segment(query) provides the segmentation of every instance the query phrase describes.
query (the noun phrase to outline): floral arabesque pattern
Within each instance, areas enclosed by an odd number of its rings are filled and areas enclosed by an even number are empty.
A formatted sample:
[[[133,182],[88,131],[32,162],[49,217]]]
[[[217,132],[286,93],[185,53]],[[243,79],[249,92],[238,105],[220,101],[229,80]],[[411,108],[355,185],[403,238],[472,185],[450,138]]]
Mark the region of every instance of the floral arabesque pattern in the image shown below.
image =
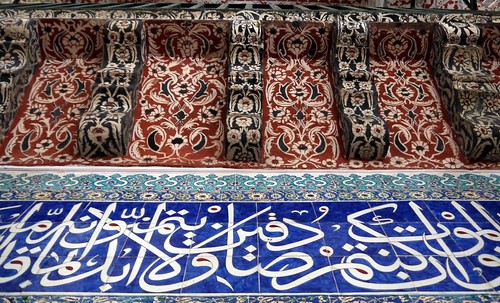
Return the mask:
[[[500,83],[500,23],[489,23],[487,24],[481,24],[480,28],[482,32],[482,38],[480,44],[482,48],[483,52],[482,61],[482,69],[489,72],[492,78],[492,83]]]
[[[216,158],[199,154],[203,160],[193,160],[193,157],[159,157],[154,153],[135,156],[128,156],[97,158],[81,158],[76,151],[76,136],[73,132],[87,108],[86,102],[92,100],[92,86],[98,70],[102,68],[99,57],[103,55],[102,48],[89,57],[81,48],[81,44],[70,38],[65,40],[75,44],[70,52],[58,52],[70,59],[73,53],[83,58],[98,59],[96,64],[80,64],[77,70],[74,64],[68,66],[66,59],[51,62],[47,71],[35,73],[26,93],[30,93],[37,86],[39,91],[31,93],[32,99],[25,96],[15,121],[22,121],[22,127],[14,122],[9,133],[10,139],[6,139],[0,149],[2,153],[0,159],[2,164],[25,165],[61,165],[78,163],[89,165],[117,165],[121,166],[142,165],[177,166],[209,166],[246,168],[253,167],[269,168],[274,167],[292,167],[280,155],[267,157],[260,163],[253,162],[245,163],[225,160],[222,156]],[[80,33],[74,30],[81,30],[86,35],[96,35],[98,44],[104,28],[104,21],[99,21],[101,26],[96,26],[96,19],[146,19],[157,18],[156,22],[171,24],[171,19],[204,19],[196,22],[212,23],[222,19],[233,21],[232,38],[228,56],[248,63],[241,70],[254,65],[258,60],[254,55],[259,47],[248,45],[259,40],[263,20],[302,20],[325,21],[332,24],[336,17],[333,13],[312,11],[299,13],[283,11],[256,11],[246,10],[238,12],[228,10],[217,11],[211,10],[145,11],[108,11],[70,10],[62,9],[58,10],[0,10],[2,17],[31,17],[36,18],[45,25],[49,22],[49,26],[40,26],[36,29],[45,36],[50,30],[55,31],[51,35],[57,39],[43,39],[47,45],[39,46],[49,50],[61,45],[50,46],[51,41],[62,41],[62,37],[56,33],[60,25],[50,26],[50,22],[47,18],[60,18],[66,21],[56,21],[64,23],[70,36],[79,37]],[[247,100],[259,100],[256,89],[244,95],[239,87],[240,83],[238,79],[246,79],[249,84],[254,85],[268,77],[266,73],[260,78],[258,73],[242,72],[240,76],[232,72],[239,69],[239,65],[230,66],[231,74],[221,77],[227,84],[229,103],[228,109],[239,110],[251,116],[232,121],[240,123],[252,131],[249,142],[257,150],[259,133],[253,130],[263,129],[263,122],[250,112],[268,107],[264,104],[252,103]],[[486,26],[494,22],[495,18],[489,15],[450,14],[436,15],[384,13],[372,13],[349,13],[356,22],[385,22],[394,26],[396,22],[421,22],[433,24],[435,17],[447,22],[475,22],[482,23],[481,30],[486,31]],[[402,168],[413,169],[422,167],[422,163],[414,160],[414,153],[400,154],[393,158],[390,154],[384,161],[362,161],[340,157],[318,161],[314,158],[314,164],[307,167],[330,168],[360,168],[375,169]],[[50,91],[51,85],[44,85],[40,82],[48,84],[64,81],[57,75],[47,81],[48,74],[59,71],[67,78],[84,83],[77,94],[69,99],[74,101],[83,93],[86,97],[81,99],[81,103],[56,109],[51,102],[40,104],[35,102],[35,106],[25,105],[25,102],[32,102],[35,95],[37,99],[46,99],[44,88]],[[462,168],[473,169],[482,168],[493,169],[498,168],[498,164],[481,162],[462,163],[466,160],[449,157],[442,161],[425,162],[425,167],[440,168]],[[493,52],[488,53],[488,45],[497,43],[493,39],[489,40],[482,38],[483,54],[483,70],[493,71],[497,57]],[[64,116],[73,121],[74,128],[58,130],[57,125],[66,125],[61,122],[51,129],[50,122],[43,129],[38,126],[46,119],[51,119],[51,112],[60,121]],[[134,144],[148,150],[148,140],[141,135],[135,137],[139,142]],[[370,73],[354,73],[362,77],[376,79],[373,66],[368,57],[370,65]],[[237,136],[227,130],[226,143],[230,139],[241,144]],[[148,112],[157,117],[164,115],[165,111],[156,109]],[[416,32],[420,30],[421,23],[406,24]],[[36,142],[30,134],[46,134],[45,137]],[[402,49],[414,48],[414,43],[406,43],[400,46]],[[41,151],[50,147],[50,151],[44,151],[43,158],[38,156],[33,150]],[[243,31],[236,30],[239,26],[249,28],[247,37]],[[152,147],[160,137],[149,136]],[[37,123],[26,123],[26,116],[31,116]],[[249,159],[248,153],[242,153],[238,159]],[[88,44],[88,51],[91,53],[96,44]],[[228,120],[223,120],[222,127],[228,127]],[[124,102],[116,102],[116,106],[125,106]],[[432,74],[428,74],[430,83],[434,80]],[[66,146],[63,152],[56,148],[56,144],[60,148]],[[107,109],[112,103],[103,102]],[[178,77],[179,72],[174,70],[174,77]],[[61,94],[68,88],[62,87]],[[434,45],[441,45],[437,39]],[[150,126],[154,127],[155,122],[151,122]],[[43,139],[49,139],[48,141],[38,142]],[[423,131],[429,128],[424,128],[416,131]],[[67,137],[66,130],[71,131]],[[92,23],[88,25],[81,24],[88,22]],[[364,35],[353,35],[358,38]],[[87,41],[95,41],[94,37]],[[491,68],[484,65],[490,63]],[[431,65],[427,62],[426,69]],[[75,22],[81,25],[75,27]],[[383,105],[379,100],[379,107]],[[426,137],[424,133],[419,137]],[[243,102],[237,102],[240,98]]]
[[[302,168],[324,167],[328,163],[332,165],[336,162],[339,153],[337,117],[333,109],[332,69],[329,61],[332,41],[332,24],[320,22],[298,22],[269,21],[264,23],[264,91],[265,95],[264,108],[264,160],[271,166]]]
[[[229,39],[230,23],[225,21],[184,21],[146,20],[144,24],[147,42],[148,54],[144,69],[144,76],[142,80],[131,143],[129,149],[129,157],[140,163],[147,163],[159,161],[164,165],[194,165],[202,163],[209,165],[224,156],[224,126],[226,103],[227,74],[226,70]]]
[[[18,109],[26,87],[30,80],[39,59],[38,46],[38,33],[36,30],[36,21],[32,19],[13,19],[9,18],[0,20],[0,143],[3,138],[5,133],[8,129],[17,110]]]
[[[7,163],[14,160],[16,164],[27,165],[37,165],[51,163],[66,163],[77,158],[77,154],[75,134],[81,116],[88,106],[90,88],[94,81],[96,72],[102,61],[103,40],[102,36],[104,21],[98,20],[60,19],[45,19],[38,21],[38,29],[40,40],[41,61],[33,78],[36,79],[28,88],[23,98],[19,113],[13,121],[13,126],[5,137],[1,148],[2,162]]]
[[[387,24],[373,24],[373,31],[371,49],[371,57],[372,70],[376,76],[376,86],[378,92],[382,117],[387,121],[391,135],[391,144],[389,148],[390,162],[397,167],[409,167],[430,168],[440,164],[452,168],[462,167],[463,163],[456,144],[453,139],[450,127],[446,121],[442,110],[440,97],[433,80],[432,67],[430,63],[431,38],[433,33],[431,25],[419,24],[420,28],[404,24],[391,25]]]
[[[422,0],[417,2],[417,7],[428,8],[432,8],[452,10],[469,10],[469,8],[464,1],[458,0]],[[498,11],[500,8],[500,1],[496,0],[477,0],[478,10],[483,11]]]
[[[261,142],[262,132],[262,104],[263,88],[262,65],[262,54],[263,44],[261,30],[261,22],[257,20],[247,20],[239,18],[233,22],[230,49],[230,61],[229,94],[226,140],[226,160],[259,162],[262,157],[262,146]]]
[[[110,21],[106,24],[105,33],[106,42],[104,55],[105,59],[103,68],[99,71],[93,90],[93,95],[89,110],[82,117],[78,131],[78,144],[80,155],[84,157],[117,156],[126,154],[134,122],[134,114],[136,107],[137,88],[142,74],[142,67],[144,52],[144,38],[142,22],[135,20],[119,20],[117,21]]]
[[[500,101],[500,91],[497,76],[482,68],[483,48],[479,45],[481,38],[481,30],[477,24],[463,22],[441,22],[435,37],[435,41],[441,41],[444,48],[435,47],[435,60],[436,72],[441,89],[442,95],[451,118],[457,140],[466,157],[472,161],[491,161],[496,162],[500,161],[500,112],[498,108]],[[495,42],[486,44],[488,55],[495,49]],[[484,66],[492,68],[494,63],[490,61]]]
[[[387,125],[380,115],[373,77],[370,67],[369,44],[369,26],[367,20],[357,20],[350,15],[338,16],[338,38],[335,50],[336,56],[334,60],[337,86],[336,93],[340,119],[345,156],[349,159],[380,160],[386,155],[389,144],[389,131]]]

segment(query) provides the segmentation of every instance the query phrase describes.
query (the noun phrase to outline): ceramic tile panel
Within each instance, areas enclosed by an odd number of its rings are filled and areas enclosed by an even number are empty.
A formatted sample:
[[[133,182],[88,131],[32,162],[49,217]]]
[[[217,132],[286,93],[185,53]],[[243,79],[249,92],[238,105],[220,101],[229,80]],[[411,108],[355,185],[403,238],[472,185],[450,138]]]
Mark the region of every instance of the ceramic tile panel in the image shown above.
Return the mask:
[[[30,302],[41,300],[80,302],[141,299],[146,302],[267,302],[278,300],[285,302],[348,302],[352,300],[407,302],[444,299],[483,302],[494,300],[499,286],[497,256],[500,227],[496,213],[498,178],[496,174],[469,174],[453,173],[431,174],[326,174],[318,172],[310,174],[240,174],[185,174],[173,172],[169,175],[159,173],[145,174],[116,173],[112,174],[2,173],[0,181],[3,190],[0,216],[2,241],[0,248],[5,271],[1,274],[2,294],[15,302],[21,293]],[[320,198],[314,192],[335,193],[343,187],[359,189],[357,197]],[[293,200],[285,201],[261,195],[274,189],[297,194]],[[190,194],[188,200],[165,201],[164,191],[175,189]],[[105,196],[108,189],[146,194],[129,202],[125,195]],[[202,191],[233,193],[211,201],[193,193]],[[453,191],[457,196],[426,196],[420,188],[427,188],[435,193]],[[380,195],[387,190],[411,194],[408,199]],[[87,192],[88,196],[73,197],[60,195],[73,192]],[[28,196],[5,195],[22,189]],[[402,292],[397,297],[386,292]],[[245,196],[246,191],[252,191],[254,196]]]

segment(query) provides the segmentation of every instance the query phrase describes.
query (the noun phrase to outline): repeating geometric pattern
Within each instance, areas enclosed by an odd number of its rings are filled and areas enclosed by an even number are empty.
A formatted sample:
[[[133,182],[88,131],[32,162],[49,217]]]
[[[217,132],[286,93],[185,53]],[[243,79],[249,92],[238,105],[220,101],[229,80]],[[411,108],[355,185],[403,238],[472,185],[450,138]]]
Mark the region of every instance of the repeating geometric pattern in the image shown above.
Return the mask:
[[[34,72],[35,67],[39,60],[38,37],[38,33],[36,29],[36,21],[32,19],[1,19],[0,22],[0,120],[0,141],[2,140],[10,125],[14,116],[18,109],[25,90]]]
[[[131,143],[129,147],[129,157],[138,163],[152,163],[159,161],[165,165],[183,163],[191,166],[197,164],[210,165],[213,161],[221,160],[224,155],[224,123],[226,115],[227,69],[230,23],[225,21],[184,21],[146,20],[144,24],[148,53],[144,68],[144,76],[142,80]]]
[[[264,25],[264,96],[264,158],[267,164],[283,167],[305,168],[324,167],[327,162],[335,163],[339,155],[337,118],[334,109],[332,69],[330,62],[330,58],[332,39],[332,24],[322,22],[296,21],[292,22],[274,21],[266,21]]]
[[[436,58],[435,56],[436,73],[447,109],[450,115],[458,143],[468,159],[472,161],[500,161],[500,87],[497,76],[491,76],[491,72],[483,70],[482,60],[483,49],[479,44],[481,37],[481,29],[476,24],[456,22],[444,23],[439,24],[439,29],[436,33],[435,41],[440,41],[444,48],[435,47]],[[488,54],[495,52],[498,45],[488,43]],[[485,66],[491,66],[493,62],[489,61]],[[494,31],[489,30],[489,33],[494,34]],[[494,35],[488,39],[495,39]]]
[[[3,163],[16,159],[17,163],[25,165],[36,165],[49,161],[63,164],[74,159],[77,154],[76,141],[75,137],[81,116],[87,109],[91,88],[97,71],[102,61],[104,20],[55,19],[38,20],[38,28],[40,43],[41,61],[37,67],[35,75],[22,100],[21,105],[9,131],[5,137],[1,149]]]
[[[93,94],[89,109],[82,116],[78,130],[78,144],[79,152],[82,157],[119,156],[126,154],[134,122],[134,116],[136,105],[137,88],[141,78],[144,52],[144,35],[142,29],[142,22],[138,21],[109,21],[106,25],[104,34],[106,39],[104,50],[104,66],[97,74],[96,83],[93,88]]]
[[[334,60],[337,86],[336,92],[345,154],[347,159],[380,160],[386,155],[389,145],[389,131],[387,125],[380,115],[375,87],[369,61],[369,26],[366,20],[357,20],[348,15],[338,17],[338,31],[336,51],[336,55]]]

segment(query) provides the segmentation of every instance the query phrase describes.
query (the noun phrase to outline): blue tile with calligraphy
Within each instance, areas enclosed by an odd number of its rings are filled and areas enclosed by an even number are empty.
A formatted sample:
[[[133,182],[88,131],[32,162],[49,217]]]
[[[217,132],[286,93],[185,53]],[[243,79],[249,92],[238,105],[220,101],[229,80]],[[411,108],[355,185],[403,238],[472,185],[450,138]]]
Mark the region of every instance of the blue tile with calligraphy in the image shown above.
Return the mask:
[[[0,284],[12,292],[63,292],[72,291],[98,293],[269,293],[279,292],[300,293],[350,293],[392,291],[494,291],[500,289],[500,230],[497,204],[492,202],[452,201],[443,205],[443,201],[343,202],[298,202],[283,204],[268,202],[183,202],[145,202],[25,201],[5,201],[1,208],[2,231],[1,252],[3,269],[0,274]]]
[[[0,177],[2,196],[0,202],[0,295],[12,302],[246,302],[432,302],[438,300],[458,302],[497,302],[500,289],[500,226],[499,181],[496,175],[389,175],[352,175],[331,187],[325,180],[341,180],[347,176],[329,174],[249,176],[234,189],[238,175],[179,176],[151,175],[114,175],[5,174]],[[394,194],[399,185],[398,197],[385,195],[388,189]],[[186,188],[181,194],[178,181]],[[422,182],[428,182],[426,191],[422,189]],[[289,184],[285,191],[278,184]],[[138,189],[146,182],[149,187]],[[210,193],[203,191],[212,185]],[[151,188],[160,183],[162,188]]]

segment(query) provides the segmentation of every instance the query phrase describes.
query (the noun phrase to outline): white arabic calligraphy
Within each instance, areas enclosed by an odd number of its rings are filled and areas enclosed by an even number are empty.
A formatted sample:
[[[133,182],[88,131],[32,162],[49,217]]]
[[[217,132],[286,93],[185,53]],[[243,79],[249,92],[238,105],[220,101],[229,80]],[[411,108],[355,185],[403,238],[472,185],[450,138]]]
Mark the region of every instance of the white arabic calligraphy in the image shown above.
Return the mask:
[[[48,202],[39,202],[29,206],[22,214],[22,203],[0,208],[0,218],[12,218],[0,221],[0,285],[18,280],[20,288],[39,287],[25,277],[38,276],[40,286],[48,289],[92,278],[103,292],[135,285],[145,292],[163,293],[186,289],[208,279],[213,279],[228,290],[236,292],[235,279],[259,275],[270,282],[270,287],[280,291],[292,290],[330,273],[361,289],[382,290],[401,290],[435,285],[448,279],[467,290],[490,290],[500,286],[500,276],[486,281],[482,276],[484,269],[500,267],[499,249],[500,226],[481,204],[476,202],[452,202],[449,210],[442,213],[443,219],[450,220],[460,216],[471,226],[447,224],[430,220],[420,203],[404,202],[419,221],[420,231],[409,223],[406,229],[396,224],[395,218],[383,214],[396,214],[400,203],[385,203],[350,213],[344,222],[334,215],[335,203],[326,203],[314,209],[301,208],[291,209],[286,213],[272,212],[272,206],[264,206],[261,210],[249,213],[240,210],[244,203],[222,203],[210,206],[193,221],[185,209],[174,211],[165,203],[151,203],[125,207],[116,203],[69,203],[56,207]],[[344,243],[335,243],[327,239],[345,232]],[[475,255],[481,267],[473,267],[464,260]],[[392,273],[399,278],[387,283],[378,277]],[[461,249],[449,244],[449,238],[463,240]],[[471,209],[485,220],[480,224],[470,216]],[[376,253],[368,251],[370,247],[377,247]],[[422,254],[421,248],[428,249],[429,254]],[[397,234],[384,233],[392,228]],[[38,220],[44,211],[46,219]],[[485,247],[492,248],[494,252],[488,251]]]

